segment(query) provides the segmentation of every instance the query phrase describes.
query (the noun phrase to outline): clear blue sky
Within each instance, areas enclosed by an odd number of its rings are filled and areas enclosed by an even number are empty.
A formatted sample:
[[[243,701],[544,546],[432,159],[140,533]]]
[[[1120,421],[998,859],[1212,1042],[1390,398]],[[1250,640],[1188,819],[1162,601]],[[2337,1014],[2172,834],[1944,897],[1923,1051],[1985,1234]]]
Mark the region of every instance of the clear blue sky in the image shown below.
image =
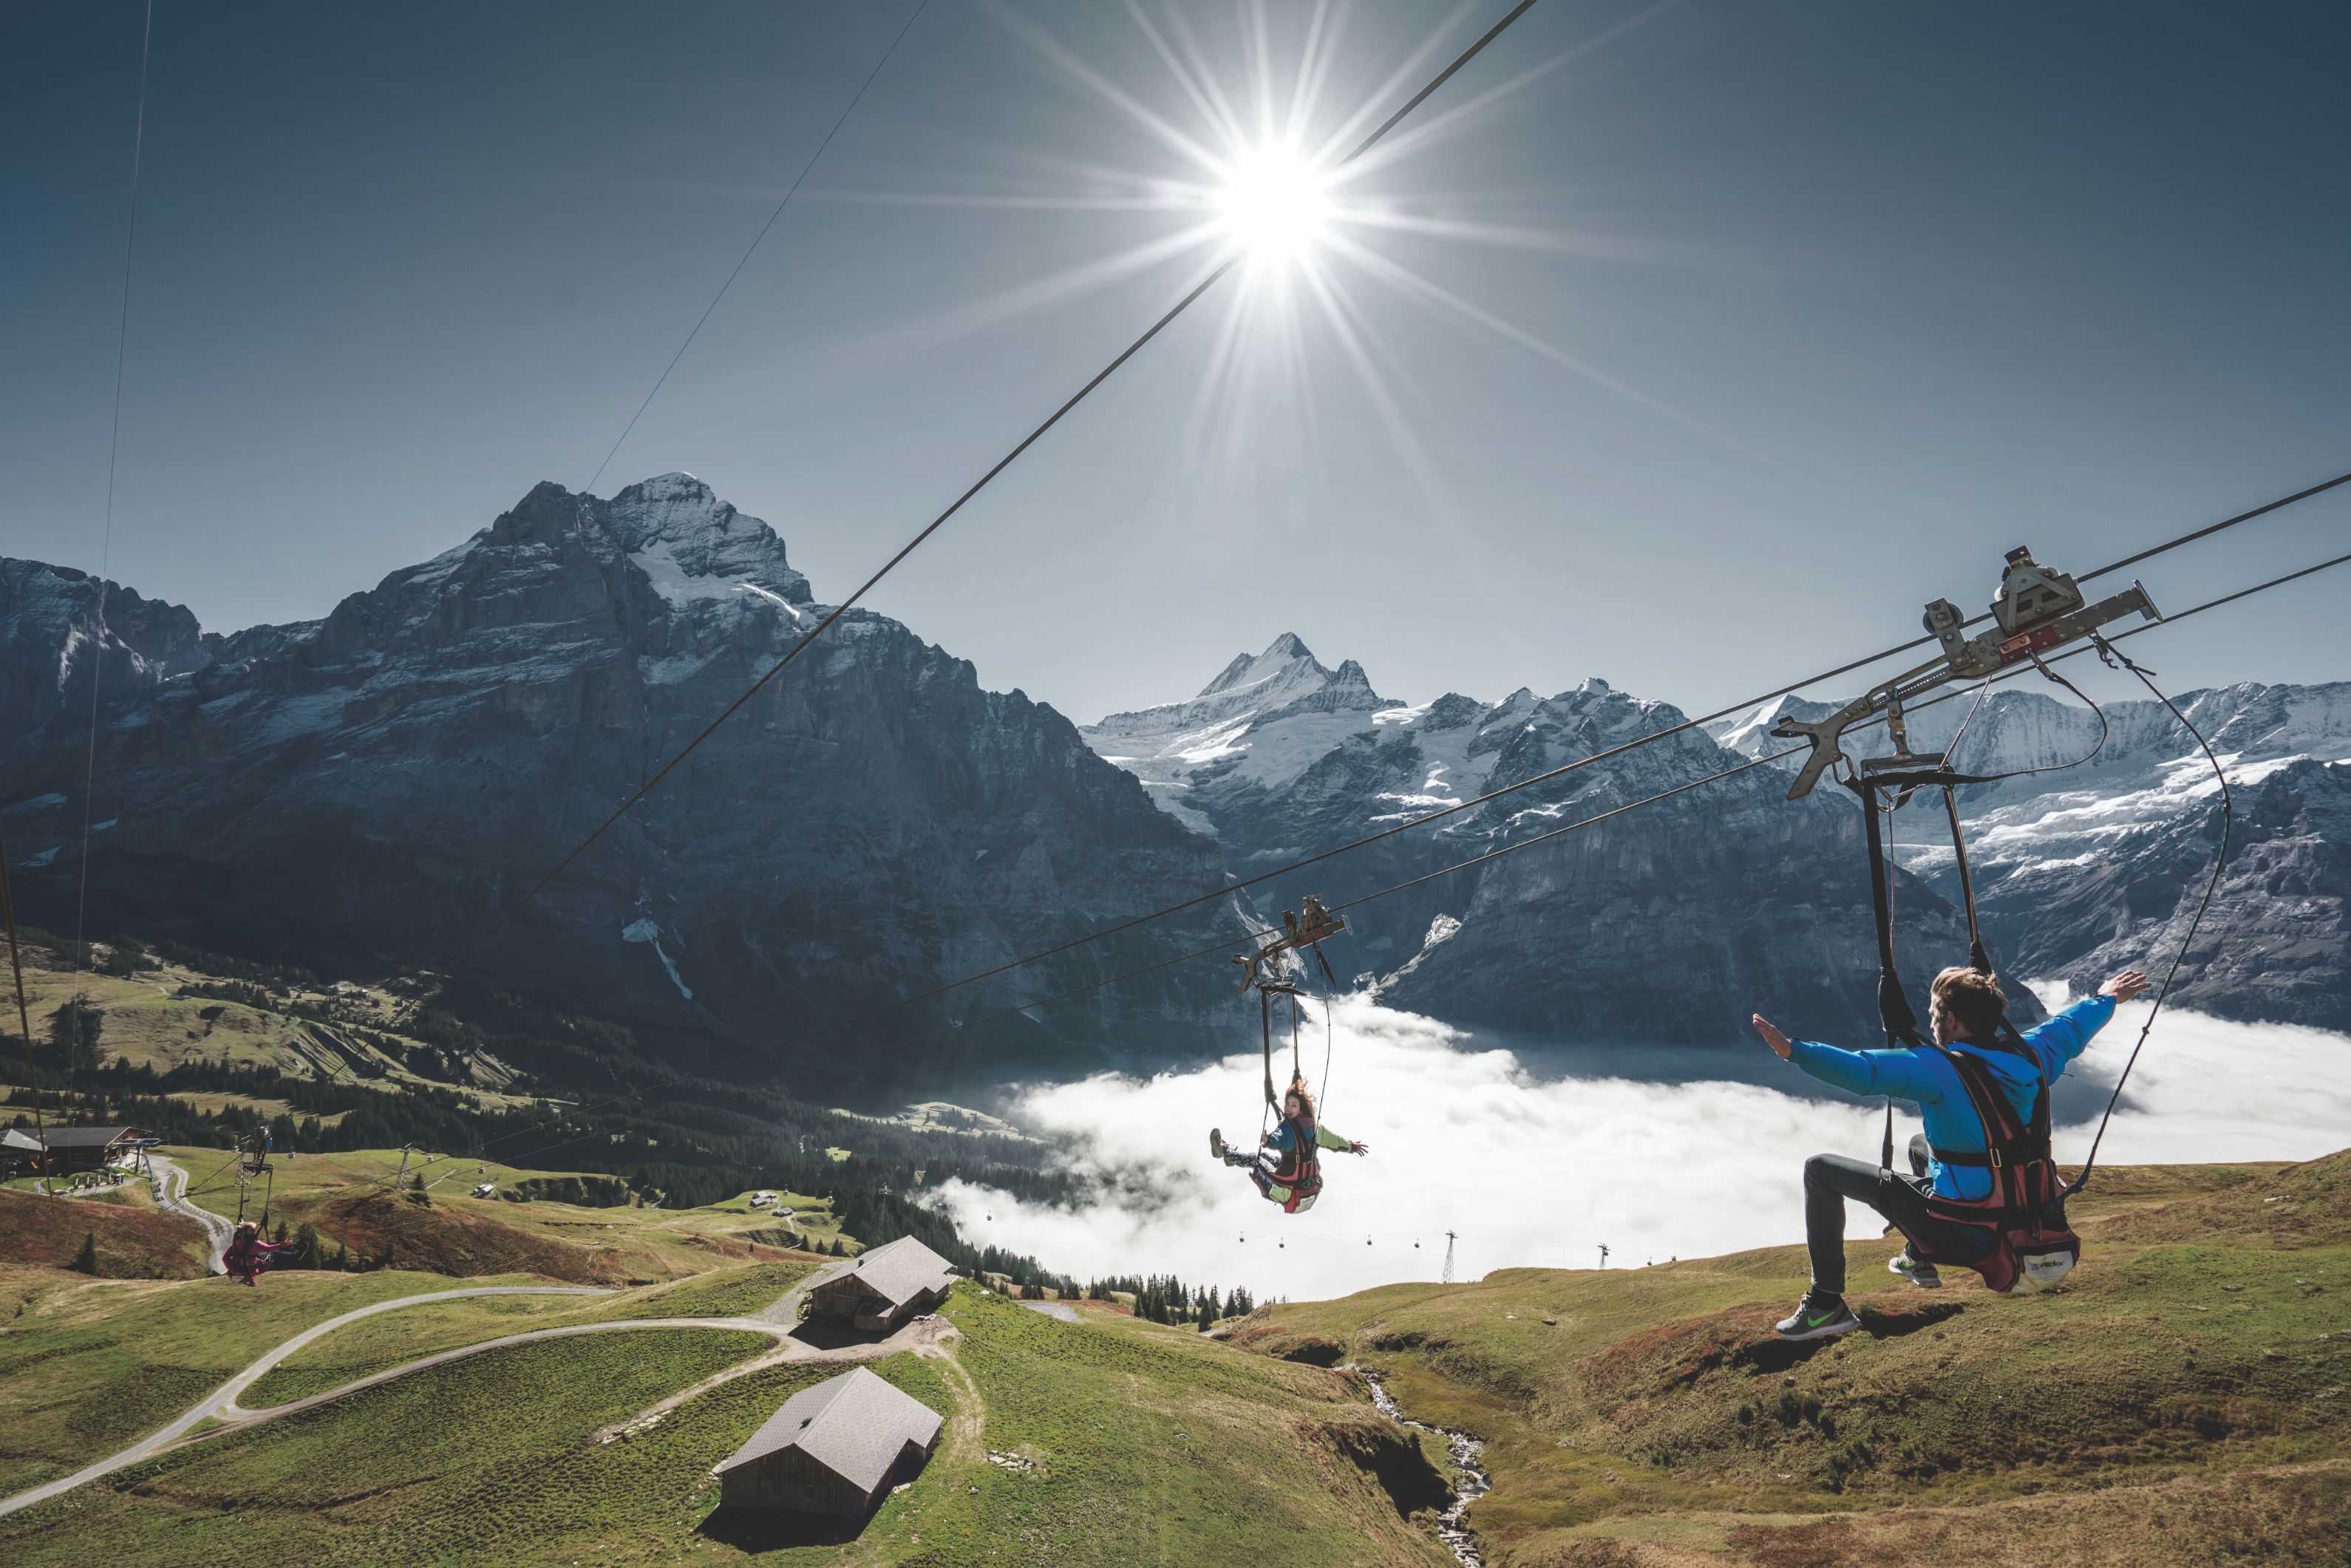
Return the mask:
[[[1422,226],[1353,233],[1381,261],[1330,260],[1378,391],[1319,310],[1228,287],[1146,352],[879,591],[873,605],[1076,717],[1189,693],[1234,653],[1294,629],[1329,662],[1354,655],[1390,695],[1561,688],[1588,674],[1698,707],[1905,637],[1929,596],[1980,607],[2009,544],[2078,568],[2351,467],[2349,11],[2337,5],[1635,5],[1546,0],[1423,111],[1433,117],[1629,21],[1639,23],[1416,145],[1344,193]],[[901,26],[910,5],[218,6],[158,0],[110,575],[193,608],[211,628],[305,617],[466,535],[543,478],[583,485],[778,194]],[[780,529],[822,599],[841,594],[1177,294],[1197,251],[1081,287],[1040,287],[1195,221],[1112,198],[1197,172],[1070,69],[1070,60],[1190,132],[1206,125],[1131,16],[1111,5],[932,2],[599,486],[684,467]],[[0,18],[12,86],[0,109],[0,551],[98,566],[140,21],[135,0],[21,1]],[[2351,677],[2346,574],[2140,643],[2173,683]],[[2332,497],[2147,570],[2158,601],[2178,606],[2346,546],[2351,498]],[[1487,0],[1455,12],[1396,3],[1347,12],[1312,125],[1326,135],[1440,26],[1448,55],[1504,8]],[[1247,100],[1249,54],[1231,6],[1144,5],[1186,21],[1222,87]],[[1302,46],[1304,3],[1270,12],[1265,47],[1285,83]],[[1430,287],[1598,372],[1583,375],[1443,304]]]

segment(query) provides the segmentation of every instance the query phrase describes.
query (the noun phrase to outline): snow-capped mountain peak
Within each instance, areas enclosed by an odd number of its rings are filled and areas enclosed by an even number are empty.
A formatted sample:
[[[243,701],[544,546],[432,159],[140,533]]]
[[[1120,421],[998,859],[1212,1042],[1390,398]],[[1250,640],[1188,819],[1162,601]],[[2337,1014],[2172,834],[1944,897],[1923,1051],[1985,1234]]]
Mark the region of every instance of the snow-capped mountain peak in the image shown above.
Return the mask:
[[[793,604],[807,604],[813,598],[805,576],[788,567],[785,544],[765,522],[739,512],[693,475],[673,472],[630,486],[602,504],[590,502],[619,544],[666,601],[678,607],[693,600],[734,596],[744,589],[764,591],[764,597]]]
[[[1207,759],[1195,755],[1214,731],[1244,729],[1291,713],[1353,711],[1368,712],[1393,706],[1377,695],[1360,664],[1348,659],[1334,671],[1322,665],[1295,633],[1283,633],[1259,654],[1238,654],[1194,697],[1107,716],[1083,731],[1098,752],[1114,753],[1132,761],[1144,758]]]
[[[1332,673],[1322,665],[1298,636],[1286,632],[1276,638],[1260,654],[1238,654],[1197,695],[1203,698],[1239,691],[1257,692],[1261,699],[1268,692],[1291,689],[1303,685],[1318,686],[1331,678]]]

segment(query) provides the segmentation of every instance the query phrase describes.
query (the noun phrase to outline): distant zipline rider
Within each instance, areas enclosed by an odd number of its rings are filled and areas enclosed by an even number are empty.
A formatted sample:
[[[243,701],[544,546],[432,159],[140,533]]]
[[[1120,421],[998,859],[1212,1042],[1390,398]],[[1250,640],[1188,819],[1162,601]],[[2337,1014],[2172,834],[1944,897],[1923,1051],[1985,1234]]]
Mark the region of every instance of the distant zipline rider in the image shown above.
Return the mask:
[[[1303,1213],[1313,1206],[1322,1186],[1318,1152],[1322,1149],[1367,1155],[1368,1145],[1342,1136],[1319,1124],[1313,1099],[1301,1078],[1293,1079],[1283,1098],[1281,1118],[1270,1134],[1261,1135],[1259,1151],[1252,1155],[1228,1147],[1218,1129],[1210,1130],[1211,1153],[1228,1165],[1249,1170],[1262,1197],[1281,1205],[1285,1214]]]
[[[1208,1138],[1212,1155],[1226,1164],[1249,1170],[1261,1195],[1289,1214],[1303,1213],[1313,1206],[1322,1186],[1318,1152],[1323,1148],[1365,1155],[1368,1145],[1328,1133],[1320,1126],[1314,1095],[1309,1092],[1299,1053],[1299,988],[1285,977],[1290,966],[1304,964],[1301,955],[1311,950],[1325,978],[1323,1010],[1327,1040],[1322,1088],[1329,1088],[1332,977],[1320,943],[1346,930],[1344,922],[1311,896],[1303,899],[1301,912],[1283,911],[1281,933],[1270,936],[1253,952],[1234,956],[1244,967],[1243,993],[1254,988],[1259,995],[1266,1109],[1280,1115],[1270,1134],[1261,1126],[1259,1151],[1249,1155],[1228,1147],[1219,1129],[1212,1128]],[[1271,1030],[1272,996],[1279,994],[1289,998],[1292,1041],[1292,1077],[1286,1093],[1277,1102],[1273,1088]]]
[[[232,1239],[223,1252],[223,1266],[229,1279],[255,1287],[258,1275],[277,1265],[280,1259],[298,1254],[302,1249],[298,1242],[272,1243],[263,1239],[258,1226],[250,1220],[237,1223]]]

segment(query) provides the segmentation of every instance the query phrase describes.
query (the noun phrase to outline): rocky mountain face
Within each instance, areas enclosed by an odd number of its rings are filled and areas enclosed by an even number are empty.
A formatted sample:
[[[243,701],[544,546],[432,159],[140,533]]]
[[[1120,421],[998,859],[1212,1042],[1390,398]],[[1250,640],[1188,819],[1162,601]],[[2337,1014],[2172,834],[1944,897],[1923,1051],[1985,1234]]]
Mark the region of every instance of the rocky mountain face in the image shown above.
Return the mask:
[[[1876,1037],[1876,958],[1857,814],[1844,799],[1783,801],[1785,780],[1761,768],[1353,907],[1331,956],[1399,1007],[1552,1040],[1727,1043],[1741,1039],[1749,1013],[1760,1009],[1794,1030],[1864,1042]],[[1380,698],[1354,662],[1328,670],[1292,635],[1238,659],[1193,699],[1109,716],[1081,732],[1101,755],[1134,773],[1165,808],[1222,843],[1228,869],[1246,877],[1679,724],[1685,716],[1668,705],[1636,700],[1597,680],[1546,698],[1523,689],[1492,705],[1453,693],[1416,706]],[[1740,763],[1740,755],[1695,729],[1311,868],[1255,894],[1265,908],[1312,893],[1334,904],[1470,861]],[[1923,1007],[1925,976],[1945,962],[1964,960],[1964,934],[1951,906],[1925,883],[1905,875],[1899,898],[1906,974]]]
[[[2223,815],[2212,765],[2171,712],[2153,699],[2106,704],[2104,741],[2098,716],[2077,705],[2013,687],[1994,691],[1968,721],[1970,698],[1939,704],[1913,716],[1914,747],[1946,748],[1967,719],[1954,755],[1958,766],[1979,773],[2051,769],[1959,791],[1981,911],[1989,930],[2022,972],[2090,986],[2124,966],[2168,967],[2202,899],[2220,842]],[[2351,682],[2304,686],[2245,685],[2186,694],[2174,700],[2222,760],[2234,794],[2234,820],[2221,879],[2173,994],[2184,1003],[2222,1016],[2351,1030]],[[1957,878],[1949,848],[1935,848],[1940,816],[1902,813],[1902,863],[1954,896]],[[1828,706],[1789,699],[1719,728],[1726,745],[1752,757],[1786,745],[1767,735],[1780,710],[1816,718]]]
[[[214,635],[183,609],[110,587],[100,629],[96,582],[67,568],[0,560],[0,818],[34,918],[62,904],[78,873],[92,681],[99,691],[91,865],[92,926],[443,967],[824,612],[773,530],[675,473],[598,498],[544,483],[465,543],[344,601],[323,621]],[[885,617],[852,611],[577,862],[474,961],[481,972],[731,1040],[772,1041],[1220,884],[1217,846],[1155,806],[1131,775],[1101,761],[1050,706],[980,687],[972,668]],[[777,1059],[841,1096],[917,1082],[1165,1060],[1207,1047],[1199,1027],[1224,1002],[1224,976],[1177,967],[912,1049],[896,1042],[1044,993],[1066,990],[1237,929],[1233,910],[1210,908],[965,989]]]

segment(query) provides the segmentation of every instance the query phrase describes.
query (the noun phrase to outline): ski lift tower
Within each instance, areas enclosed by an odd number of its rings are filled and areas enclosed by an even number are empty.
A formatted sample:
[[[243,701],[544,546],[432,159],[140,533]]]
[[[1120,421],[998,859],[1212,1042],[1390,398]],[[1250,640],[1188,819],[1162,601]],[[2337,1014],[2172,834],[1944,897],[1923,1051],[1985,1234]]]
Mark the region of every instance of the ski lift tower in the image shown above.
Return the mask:
[[[1447,1247],[1443,1262],[1440,1282],[1447,1284],[1454,1282],[1454,1246],[1457,1234],[1448,1230],[1446,1234],[1447,1242]]]

